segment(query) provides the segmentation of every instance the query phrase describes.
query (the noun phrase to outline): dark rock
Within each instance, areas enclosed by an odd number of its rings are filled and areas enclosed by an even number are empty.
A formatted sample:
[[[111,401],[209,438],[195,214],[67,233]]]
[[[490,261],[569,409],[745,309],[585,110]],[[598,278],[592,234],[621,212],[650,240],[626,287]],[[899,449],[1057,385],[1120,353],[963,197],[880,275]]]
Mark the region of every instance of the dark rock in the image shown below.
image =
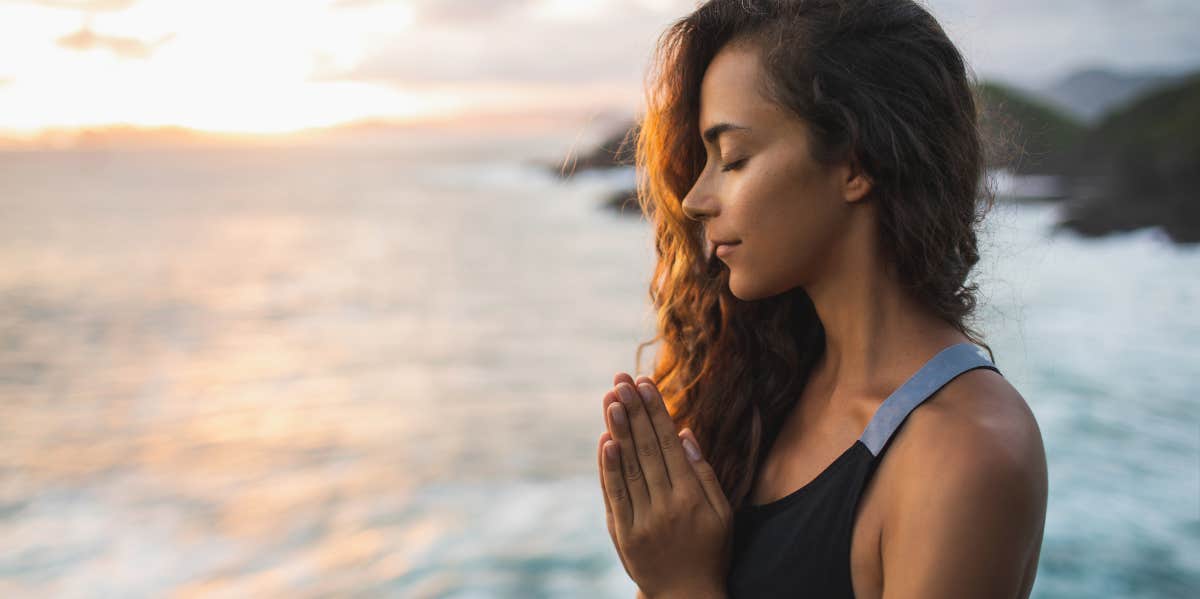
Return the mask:
[[[1085,137],[1070,173],[1077,181],[1089,181],[1087,192],[1073,194],[1076,198],[1065,211],[1061,226],[1089,235],[1160,225],[1175,242],[1194,243],[1200,241],[1200,72],[1179,83],[1149,94],[1125,108],[1109,115]]]
[[[607,209],[615,211],[622,215],[631,215],[635,216],[642,215],[642,211],[637,199],[636,190],[622,190],[612,194],[604,201],[603,206]]]
[[[554,171],[561,177],[567,178],[577,172],[595,169],[607,169],[632,166],[635,161],[637,138],[640,128],[637,123],[632,122],[613,133],[591,151],[579,156],[568,156],[562,164],[554,165]]]

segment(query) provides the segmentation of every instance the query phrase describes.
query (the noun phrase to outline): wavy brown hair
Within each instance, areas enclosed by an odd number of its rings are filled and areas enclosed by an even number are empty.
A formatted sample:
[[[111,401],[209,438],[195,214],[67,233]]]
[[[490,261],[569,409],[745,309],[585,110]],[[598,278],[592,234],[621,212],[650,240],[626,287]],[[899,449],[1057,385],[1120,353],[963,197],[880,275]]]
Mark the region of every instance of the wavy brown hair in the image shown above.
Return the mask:
[[[765,95],[807,123],[814,157],[824,165],[855,159],[874,183],[867,199],[877,204],[881,245],[898,280],[919,300],[973,341],[992,352],[968,322],[976,305],[976,286],[966,278],[978,260],[976,229],[994,200],[987,179],[974,80],[962,57],[930,12],[912,0],[710,0],[668,28],[659,39],[647,73],[646,110],[637,139],[638,203],[654,226],[657,263],[649,294],[657,313],[657,337],[638,346],[637,363],[645,346],[662,341],[653,374],[678,424],[690,427],[704,448],[735,511],[747,500],[756,472],[824,349],[824,329],[803,287],[757,301],[740,301],[729,292],[727,266],[714,256],[705,257],[703,226],[686,216],[680,204],[703,170],[707,156],[698,130],[700,87],[704,72],[718,50],[731,41],[750,42],[760,54],[766,75]]]

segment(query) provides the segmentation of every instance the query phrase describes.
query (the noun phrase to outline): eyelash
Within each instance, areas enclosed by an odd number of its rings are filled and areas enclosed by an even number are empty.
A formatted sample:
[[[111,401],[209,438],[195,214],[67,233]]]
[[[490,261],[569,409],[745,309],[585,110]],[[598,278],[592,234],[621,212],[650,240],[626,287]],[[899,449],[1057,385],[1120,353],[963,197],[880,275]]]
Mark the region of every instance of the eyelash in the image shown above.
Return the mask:
[[[749,159],[743,158],[743,159],[721,166],[721,171],[726,172],[736,170],[742,166]]]

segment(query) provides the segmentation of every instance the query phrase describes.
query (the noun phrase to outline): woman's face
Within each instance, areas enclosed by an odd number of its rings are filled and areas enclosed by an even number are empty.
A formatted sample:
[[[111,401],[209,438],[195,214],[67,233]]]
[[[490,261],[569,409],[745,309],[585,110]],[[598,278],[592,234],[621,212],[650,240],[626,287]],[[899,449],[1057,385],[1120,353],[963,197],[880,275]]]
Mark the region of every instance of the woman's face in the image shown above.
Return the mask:
[[[751,300],[776,295],[823,278],[822,267],[834,263],[853,211],[865,203],[857,201],[870,189],[864,177],[852,175],[850,166],[824,167],[811,158],[805,122],[761,95],[759,53],[748,44],[726,44],[711,61],[701,84],[699,125],[707,153],[705,168],[683,201],[683,209],[689,217],[704,221],[710,251],[714,241],[739,241],[717,254],[730,268],[729,288],[738,299]]]

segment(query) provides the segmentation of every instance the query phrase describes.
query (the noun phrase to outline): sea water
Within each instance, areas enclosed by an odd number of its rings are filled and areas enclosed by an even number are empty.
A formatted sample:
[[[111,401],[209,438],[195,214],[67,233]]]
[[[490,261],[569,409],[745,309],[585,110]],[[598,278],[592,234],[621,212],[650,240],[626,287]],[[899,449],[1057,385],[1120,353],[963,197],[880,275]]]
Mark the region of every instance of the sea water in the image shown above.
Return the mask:
[[[425,146],[9,152],[0,159],[0,596],[156,596],[632,597],[634,591],[607,534],[596,466],[602,399],[617,371],[647,374],[654,348],[635,364],[636,344],[654,336],[648,289],[654,257],[649,223],[598,207],[620,177],[581,176],[564,184],[533,158],[554,162],[568,146],[551,142],[470,144],[432,151]],[[1093,241],[1052,231],[1054,206],[999,204],[987,221],[979,270],[980,322],[1001,369],[1034,409],[1046,443],[1051,478],[1046,532],[1034,597],[1192,597],[1200,586],[1200,313],[1200,249],[1172,245],[1153,229]]]

